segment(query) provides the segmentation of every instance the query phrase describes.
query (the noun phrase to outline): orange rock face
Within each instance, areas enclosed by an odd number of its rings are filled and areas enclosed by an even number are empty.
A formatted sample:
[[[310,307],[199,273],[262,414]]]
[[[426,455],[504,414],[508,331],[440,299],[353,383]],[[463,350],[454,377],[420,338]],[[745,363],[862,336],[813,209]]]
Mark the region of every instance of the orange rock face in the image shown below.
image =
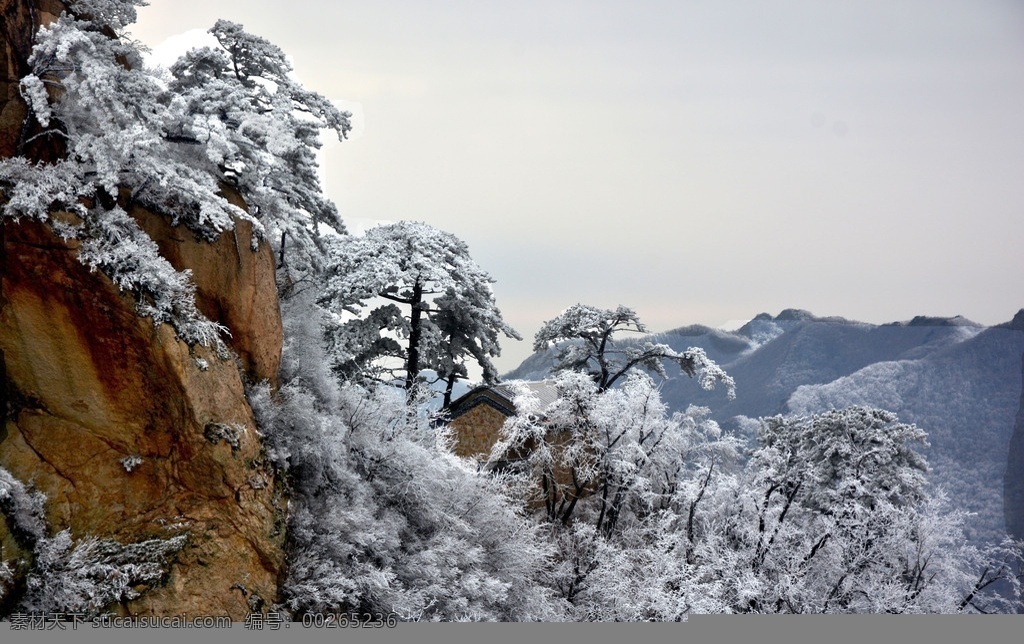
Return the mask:
[[[91,535],[114,538],[124,544],[188,532],[188,545],[176,556],[166,582],[117,610],[136,613],[246,616],[254,596],[273,602],[283,561],[284,505],[272,475],[261,456],[261,442],[243,390],[243,377],[275,382],[281,353],[281,325],[270,245],[251,251],[249,229],[243,224],[213,244],[196,241],[188,230],[171,227],[163,217],[136,208],[132,213],[176,268],[193,270],[200,311],[231,329],[228,342],[240,360],[181,342],[170,326],[137,316],[132,299],[99,272],[92,272],[78,261],[76,244],[62,241],[43,224],[25,220],[0,224],[0,365],[3,369],[0,408],[6,412],[0,427],[0,467],[47,494],[46,512],[52,533],[69,527],[76,539]],[[44,20],[58,4],[49,0],[0,0],[5,77],[0,88],[0,153],[10,155],[18,135],[10,130],[23,112],[10,71],[23,68],[25,20]],[[0,520],[0,544],[11,540]],[[8,559],[14,549],[5,547],[0,556]]]
[[[268,243],[263,242],[255,253],[251,248],[253,232],[250,222],[236,222],[235,230],[224,233],[213,243],[198,242],[189,230],[183,227],[172,227],[166,219],[136,206],[129,213],[157,244],[162,255],[178,270],[189,269],[197,289],[196,305],[206,317],[229,327],[231,335],[226,340],[241,360],[246,375],[254,382],[266,380],[276,387],[281,358],[283,335],[275,278],[274,258]],[[227,192],[234,204],[244,208],[246,204],[233,192]]]

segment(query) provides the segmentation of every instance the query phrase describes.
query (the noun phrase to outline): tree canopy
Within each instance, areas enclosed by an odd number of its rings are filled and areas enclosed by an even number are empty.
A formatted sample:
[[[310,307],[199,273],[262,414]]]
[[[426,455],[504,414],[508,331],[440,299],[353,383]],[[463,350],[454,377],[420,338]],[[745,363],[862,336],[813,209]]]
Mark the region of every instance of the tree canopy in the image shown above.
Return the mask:
[[[702,387],[710,390],[718,380],[724,384],[730,397],[734,396],[735,382],[707,356],[702,349],[692,347],[680,354],[667,345],[648,342],[637,344],[616,342],[614,334],[626,332],[646,333],[648,329],[633,310],[620,305],[614,311],[577,303],[543,325],[535,336],[534,351],[542,351],[553,347],[557,357],[555,370],[578,370],[590,374],[601,391],[607,390],[621,378],[635,368],[647,369],[663,377],[667,376],[663,361],[675,362],[683,372],[691,376],[698,376]]]
[[[499,335],[521,340],[520,335],[503,320],[491,288],[492,278],[473,261],[464,242],[451,234],[422,223],[405,221],[371,228],[364,236],[334,239],[331,250],[331,260],[320,302],[327,307],[354,317],[350,319],[339,318],[332,331],[337,369],[350,376],[362,374],[384,380],[398,379],[410,390],[423,369],[432,369],[448,383],[446,403],[455,380],[467,377],[465,362],[471,358],[482,368],[484,381],[496,382],[498,374],[490,358],[500,355]]]
[[[560,399],[544,407],[524,388],[515,403],[522,412],[508,422],[492,453],[493,461],[524,454],[519,467],[535,483],[536,516],[550,522],[558,550],[553,581],[575,619],[677,620],[689,613],[907,613],[1003,612],[1021,604],[1021,545],[1008,542],[978,548],[964,540],[965,512],[950,507],[943,493],[926,486],[927,465],[917,448],[924,445],[924,432],[881,410],[857,407],[806,417],[764,418],[753,445],[720,429],[701,407],[670,415],[648,375],[632,371],[621,386],[600,393],[594,381],[580,372],[564,371],[556,379]]]
[[[19,147],[22,154],[0,162],[0,193],[6,199],[0,211],[5,219],[32,218],[47,222],[60,237],[81,240],[79,259],[109,276],[121,289],[135,295],[139,313],[173,325],[184,340],[206,344],[219,341],[220,327],[204,319],[194,305],[194,288],[186,274],[175,271],[128,213],[134,203],[168,217],[173,225],[184,225],[199,239],[212,240],[244,219],[254,223],[254,245],[267,236],[287,235],[296,240],[305,264],[316,264],[321,253],[308,252],[319,236],[319,222],[344,230],[333,206],[320,192],[314,154],[320,129],[332,129],[343,139],[348,130],[348,114],[335,109],[325,98],[304,89],[288,76],[290,69],[281,51],[263,39],[246,34],[239,25],[220,20],[212,30],[222,48],[190,51],[167,74],[146,68],[135,42],[119,34],[142,2],[127,0],[80,0],[52,24],[38,31],[28,73],[19,84],[29,110]],[[53,141],[56,159],[40,160],[25,154],[40,141]],[[248,211],[233,204],[226,191],[234,188],[250,206]]]
[[[334,204],[323,195],[317,174],[316,150],[320,148],[320,131],[331,130],[343,141],[350,130],[349,113],[340,111],[324,97],[306,89],[292,78],[292,68],[283,52],[267,40],[245,32],[240,24],[220,19],[210,30],[221,47],[196,49],[187,53],[169,69],[173,79],[167,88],[176,101],[181,101],[184,117],[165,135],[177,141],[204,145],[223,182],[240,189],[252,214],[261,220],[273,242],[278,243],[281,263],[285,264],[287,239],[291,239],[296,249],[291,253],[301,269],[320,268],[323,251],[318,226],[324,225],[341,234],[346,230]]]

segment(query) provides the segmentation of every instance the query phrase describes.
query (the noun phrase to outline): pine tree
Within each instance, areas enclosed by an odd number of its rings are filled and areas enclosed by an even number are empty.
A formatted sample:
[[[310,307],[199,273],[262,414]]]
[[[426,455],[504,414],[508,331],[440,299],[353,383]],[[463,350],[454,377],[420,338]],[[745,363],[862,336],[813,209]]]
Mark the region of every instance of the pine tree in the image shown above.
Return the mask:
[[[734,396],[735,382],[705,355],[703,349],[691,347],[681,354],[666,345],[645,342],[641,345],[627,344],[616,344],[615,334],[627,332],[647,333],[647,328],[632,309],[620,305],[616,310],[602,309],[588,305],[576,304],[545,323],[535,336],[534,351],[543,351],[553,347],[558,355],[555,370],[575,370],[589,373],[601,391],[605,391],[636,367],[646,369],[663,377],[667,376],[663,361],[675,362],[684,373],[691,376],[698,375],[702,386],[709,390],[716,380],[724,383],[730,397]]]
[[[336,369],[350,377],[369,377],[387,381],[396,379],[410,392],[424,369],[431,369],[447,382],[446,404],[449,400],[454,381],[467,375],[464,363],[471,358],[482,368],[485,381],[495,382],[498,374],[490,358],[500,355],[499,335],[521,340],[521,336],[502,319],[491,288],[492,278],[471,259],[466,244],[453,235],[418,222],[403,222],[371,228],[364,237],[337,239],[332,246],[332,256],[321,304],[339,313],[339,318],[332,331]],[[340,319],[342,312],[355,319]]]

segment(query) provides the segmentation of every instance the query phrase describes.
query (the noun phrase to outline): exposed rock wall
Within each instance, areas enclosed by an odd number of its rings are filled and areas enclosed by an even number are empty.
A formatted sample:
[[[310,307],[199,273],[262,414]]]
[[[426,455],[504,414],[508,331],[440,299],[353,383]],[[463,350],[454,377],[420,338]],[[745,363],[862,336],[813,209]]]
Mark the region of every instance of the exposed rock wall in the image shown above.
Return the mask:
[[[91,272],[76,259],[77,243],[61,241],[43,224],[31,221],[0,223],[0,412],[0,466],[47,494],[47,519],[53,532],[70,527],[75,539],[94,534],[127,543],[189,532],[188,546],[176,556],[166,583],[118,610],[148,614],[228,615],[242,620],[255,596],[272,602],[283,561],[283,499],[261,455],[261,445],[243,389],[242,376],[276,381],[281,349],[281,328],[272,254],[266,243],[255,253],[250,247],[251,230],[244,224],[212,245],[196,241],[187,230],[171,227],[163,217],[136,208],[132,213],[177,269],[192,269],[201,311],[230,328],[229,343],[241,360],[219,358],[211,349],[186,346],[170,327],[136,315],[132,300],[99,272]],[[0,69],[0,155],[14,154],[25,109],[17,95],[17,79],[24,71],[34,29],[60,12],[55,0],[0,0]],[[12,539],[0,520],[0,544]],[[6,559],[17,553],[12,543],[0,555]]]
[[[162,255],[178,270],[189,269],[197,289],[196,304],[205,317],[229,327],[231,335],[226,340],[241,360],[246,375],[255,382],[267,380],[276,387],[281,358],[283,331],[275,279],[274,258],[268,243],[263,242],[256,253],[251,250],[253,231],[250,222],[237,221],[234,231],[223,233],[215,243],[198,242],[190,231],[183,227],[172,227],[166,218],[136,207],[129,210],[132,216],[157,244]],[[226,188],[226,193],[235,205],[245,208],[245,204],[235,191]]]

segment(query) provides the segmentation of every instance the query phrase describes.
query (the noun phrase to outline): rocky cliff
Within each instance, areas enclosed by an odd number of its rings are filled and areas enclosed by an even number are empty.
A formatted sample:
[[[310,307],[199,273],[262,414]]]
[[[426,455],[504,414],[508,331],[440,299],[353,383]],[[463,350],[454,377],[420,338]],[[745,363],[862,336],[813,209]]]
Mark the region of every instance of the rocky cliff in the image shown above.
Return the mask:
[[[68,528],[76,539],[93,535],[127,543],[188,533],[188,544],[176,557],[165,582],[117,610],[147,614],[227,615],[241,620],[250,607],[275,598],[283,556],[283,506],[271,472],[262,458],[259,435],[244,394],[243,378],[276,381],[282,334],[270,246],[251,251],[251,229],[241,224],[212,244],[196,240],[188,230],[172,227],[167,219],[137,207],[130,212],[177,270],[191,269],[201,312],[230,329],[230,355],[180,341],[170,326],[137,316],[132,299],[99,272],[92,272],[77,260],[77,243],[62,241],[40,222],[0,222],[0,410],[6,412],[0,430],[0,467],[46,494],[46,516],[51,533]],[[60,13],[61,4],[53,0],[0,0],[0,154],[44,157],[53,153],[18,150],[26,108],[18,96],[17,81],[25,73],[34,30]],[[0,516],[0,558],[9,559],[20,555],[17,542]]]

